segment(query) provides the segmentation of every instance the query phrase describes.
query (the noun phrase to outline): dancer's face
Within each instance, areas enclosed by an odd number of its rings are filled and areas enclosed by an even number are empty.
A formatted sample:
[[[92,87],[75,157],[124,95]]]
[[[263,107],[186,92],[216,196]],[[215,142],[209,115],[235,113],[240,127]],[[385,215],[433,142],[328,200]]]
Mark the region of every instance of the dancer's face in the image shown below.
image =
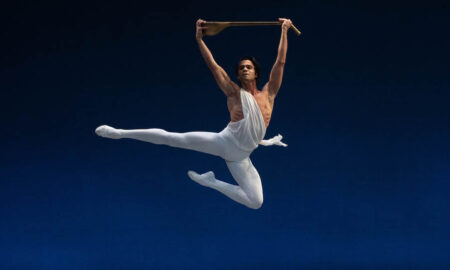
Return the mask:
[[[255,69],[253,63],[249,60],[243,60],[239,63],[238,72],[238,78],[241,82],[244,81],[251,81],[256,80],[257,76],[256,72],[255,74]]]

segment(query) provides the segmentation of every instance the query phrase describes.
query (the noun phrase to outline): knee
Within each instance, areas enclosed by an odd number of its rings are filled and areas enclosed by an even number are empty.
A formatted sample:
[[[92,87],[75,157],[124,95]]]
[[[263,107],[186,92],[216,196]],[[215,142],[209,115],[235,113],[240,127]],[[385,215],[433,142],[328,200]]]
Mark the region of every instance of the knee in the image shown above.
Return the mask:
[[[179,147],[181,142],[183,141],[181,134],[173,132],[168,132],[164,130],[163,130],[162,134],[163,134],[162,138],[163,140],[163,144],[165,144],[172,147]]]
[[[251,208],[252,209],[256,209],[254,210],[261,208],[261,207],[263,203],[263,196],[260,196],[250,199],[250,201],[247,205],[247,207]]]

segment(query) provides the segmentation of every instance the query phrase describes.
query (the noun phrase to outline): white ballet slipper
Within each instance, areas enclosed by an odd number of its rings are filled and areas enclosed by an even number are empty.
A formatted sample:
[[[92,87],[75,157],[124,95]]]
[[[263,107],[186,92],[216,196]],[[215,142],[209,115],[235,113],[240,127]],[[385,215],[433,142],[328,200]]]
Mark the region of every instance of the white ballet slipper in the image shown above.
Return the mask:
[[[107,138],[116,139],[120,139],[121,137],[121,135],[120,130],[114,128],[106,125],[103,125],[96,128],[95,133],[99,136]]]

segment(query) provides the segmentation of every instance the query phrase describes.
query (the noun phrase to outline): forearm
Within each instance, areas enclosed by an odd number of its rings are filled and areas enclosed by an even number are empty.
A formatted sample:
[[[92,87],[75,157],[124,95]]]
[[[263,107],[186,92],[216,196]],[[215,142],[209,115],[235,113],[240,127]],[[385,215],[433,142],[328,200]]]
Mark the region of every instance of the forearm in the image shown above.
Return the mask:
[[[217,64],[214,59],[211,52],[210,51],[203,40],[201,39],[197,39],[197,41],[201,54],[207,65],[210,69],[217,65]]]
[[[278,49],[278,53],[276,61],[278,63],[284,64],[286,62],[287,46],[287,31],[286,29],[282,29],[281,34],[280,41]]]

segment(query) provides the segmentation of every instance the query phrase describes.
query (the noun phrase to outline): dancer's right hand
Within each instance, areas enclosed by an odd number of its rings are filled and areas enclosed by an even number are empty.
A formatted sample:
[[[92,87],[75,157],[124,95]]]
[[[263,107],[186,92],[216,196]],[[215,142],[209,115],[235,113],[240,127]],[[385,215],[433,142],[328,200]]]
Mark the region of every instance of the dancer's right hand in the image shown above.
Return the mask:
[[[201,25],[207,21],[201,20],[203,19],[198,19],[196,23],[196,38],[197,40],[201,40],[203,37],[203,29],[206,29],[207,27]]]

